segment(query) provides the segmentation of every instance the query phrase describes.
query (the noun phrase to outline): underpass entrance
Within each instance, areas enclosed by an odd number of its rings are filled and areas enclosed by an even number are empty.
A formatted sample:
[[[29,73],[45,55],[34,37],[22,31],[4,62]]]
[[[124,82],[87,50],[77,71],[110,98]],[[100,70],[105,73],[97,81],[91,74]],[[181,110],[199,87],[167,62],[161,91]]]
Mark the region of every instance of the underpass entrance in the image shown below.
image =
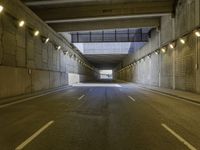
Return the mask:
[[[98,71],[100,72],[100,79],[108,79],[112,80],[113,78],[113,71],[111,70],[102,70]]]

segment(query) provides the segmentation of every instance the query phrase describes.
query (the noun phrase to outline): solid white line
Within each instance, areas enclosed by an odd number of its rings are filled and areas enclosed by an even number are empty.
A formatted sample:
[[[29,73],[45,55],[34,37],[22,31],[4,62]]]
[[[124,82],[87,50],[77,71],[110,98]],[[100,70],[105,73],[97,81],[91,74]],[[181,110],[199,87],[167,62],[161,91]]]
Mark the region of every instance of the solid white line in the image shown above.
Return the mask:
[[[84,97],[86,96],[84,95],[83,95],[77,99],[80,100]]]
[[[166,93],[164,93],[157,91],[144,87],[138,85],[134,85],[137,86],[139,88],[143,89],[149,92],[150,92],[164,96],[175,99],[184,101],[185,102],[195,105],[199,105],[198,106],[200,105],[199,103],[195,103],[195,102],[184,99],[185,98],[178,97],[171,95],[170,95]]]
[[[13,102],[11,102],[7,104],[0,105],[0,108],[3,108],[8,107],[12,105],[21,103],[34,99],[44,96],[50,94],[65,90],[66,89],[68,88],[62,88],[64,89],[59,89],[54,91],[43,93],[45,94],[41,94],[39,95],[26,98],[24,98],[24,99]]]
[[[180,136],[175,132],[171,129],[165,124],[162,123],[161,125],[169,132],[173,135],[181,142],[185,145],[191,150],[198,150],[183,138]]]
[[[42,95],[30,97],[31,98],[26,98],[22,100],[20,100],[6,104],[0,105],[0,108],[3,108],[16,104],[28,101],[32,99],[39,98],[39,97],[47,95],[48,94],[42,94]]]
[[[15,150],[21,150],[33,140],[41,133],[52,124],[55,122],[53,121],[51,121],[46,124],[41,128],[37,131],[30,137],[17,147]]]
[[[135,102],[136,101],[133,97],[129,96],[128,96],[131,100]]]

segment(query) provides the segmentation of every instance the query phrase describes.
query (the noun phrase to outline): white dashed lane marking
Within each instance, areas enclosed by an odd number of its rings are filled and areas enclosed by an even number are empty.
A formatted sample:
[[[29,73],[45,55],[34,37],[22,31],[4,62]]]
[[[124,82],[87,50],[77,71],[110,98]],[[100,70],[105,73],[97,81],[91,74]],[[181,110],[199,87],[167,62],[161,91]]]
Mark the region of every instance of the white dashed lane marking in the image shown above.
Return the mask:
[[[32,141],[40,134],[52,124],[54,123],[54,121],[50,121],[42,127],[31,136],[18,146],[15,150],[21,150]]]
[[[133,97],[129,96],[128,96],[131,100],[135,102],[136,101]]]
[[[161,126],[162,124],[162,128],[163,127],[174,136],[181,142],[189,148],[187,149],[193,150],[197,150],[197,149],[183,138],[170,128],[165,124],[162,123]]]
[[[84,95],[82,95],[82,96],[77,99],[80,100],[86,96]]]

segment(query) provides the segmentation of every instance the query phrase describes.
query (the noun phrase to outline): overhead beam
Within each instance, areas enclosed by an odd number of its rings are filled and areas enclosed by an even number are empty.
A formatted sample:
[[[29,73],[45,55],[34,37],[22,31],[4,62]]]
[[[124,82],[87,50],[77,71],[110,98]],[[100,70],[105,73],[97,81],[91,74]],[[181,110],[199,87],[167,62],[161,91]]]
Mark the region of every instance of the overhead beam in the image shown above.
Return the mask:
[[[76,19],[81,19],[96,18],[96,19],[104,17],[128,16],[134,16],[134,15],[138,17],[152,14],[152,15],[159,14],[167,14],[172,13],[173,9],[173,1],[166,1],[162,2],[134,2],[130,3],[114,4],[104,4],[98,5],[78,6],[73,6],[69,7],[65,6],[57,8],[55,7],[51,8],[39,7],[32,7],[33,11],[45,21],[60,21],[64,20],[64,21]]]
[[[36,1],[28,1],[24,3],[28,6],[39,6],[44,5],[42,6],[49,5],[62,4],[66,4],[79,2],[82,0],[37,0],[39,1],[35,0]],[[84,0],[84,2],[90,2],[93,0]]]
[[[116,28],[114,29],[127,28],[132,28],[151,27],[159,27],[160,25],[160,18],[158,17],[154,18],[140,18],[126,19],[108,20],[93,21],[79,22],[71,22],[57,23],[49,24],[55,31],[60,32],[64,32],[81,31],[98,30],[107,29],[111,29]]]

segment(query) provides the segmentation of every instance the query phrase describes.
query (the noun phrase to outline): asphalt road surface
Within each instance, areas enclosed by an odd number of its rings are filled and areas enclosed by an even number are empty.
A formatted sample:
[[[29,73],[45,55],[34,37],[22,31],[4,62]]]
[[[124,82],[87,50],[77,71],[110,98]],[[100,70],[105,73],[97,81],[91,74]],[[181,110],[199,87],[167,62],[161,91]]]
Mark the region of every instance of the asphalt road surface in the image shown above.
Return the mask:
[[[0,150],[86,150],[196,150],[200,149],[200,105],[182,100],[157,94],[138,87],[132,84],[119,83],[95,83],[85,84],[77,85],[65,90],[23,102],[13,104],[0,108]]]

